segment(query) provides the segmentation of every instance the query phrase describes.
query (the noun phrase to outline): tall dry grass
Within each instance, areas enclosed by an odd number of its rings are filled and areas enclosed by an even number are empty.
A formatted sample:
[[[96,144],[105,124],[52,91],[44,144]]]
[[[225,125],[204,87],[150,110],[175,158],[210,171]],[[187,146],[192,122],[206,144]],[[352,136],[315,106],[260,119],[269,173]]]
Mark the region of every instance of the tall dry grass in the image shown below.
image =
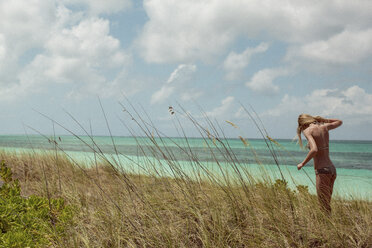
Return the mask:
[[[108,165],[102,164],[95,168],[83,168],[84,172],[62,156],[56,165],[54,155],[37,155],[0,153],[0,159],[5,160],[21,183],[23,195],[36,194],[46,196],[47,192],[45,181],[48,181],[48,191],[51,197],[63,197],[70,204],[76,206],[75,224],[70,229],[68,235],[58,242],[65,247],[368,247],[372,244],[371,233],[372,219],[370,202],[354,200],[336,200],[332,201],[333,213],[330,217],[320,210],[316,197],[304,191],[297,193],[290,191],[290,199],[283,183],[270,184],[266,181],[244,187],[238,186],[219,186],[212,183],[166,177],[135,175],[126,175],[126,180]],[[291,203],[294,207],[294,213],[291,212]],[[44,164],[45,178],[42,168]]]
[[[144,119],[136,110],[133,114],[128,112],[130,119],[148,139],[138,139],[139,155],[141,162],[133,161],[134,165],[146,167],[147,175],[132,174],[120,163],[120,151],[115,151],[114,159],[109,159],[94,142],[93,136],[90,144],[83,141],[98,157],[97,164],[85,165],[75,162],[62,152],[45,154],[25,153],[0,153],[0,159],[6,161],[20,181],[23,195],[35,194],[50,197],[61,197],[76,208],[74,223],[68,231],[68,235],[53,241],[55,246],[66,247],[372,247],[372,203],[367,201],[339,199],[332,201],[333,212],[330,217],[320,209],[316,196],[309,194],[305,187],[300,187],[295,191],[288,188],[284,179],[274,182],[267,178],[255,179],[241,164],[233,152],[224,136],[223,130],[207,119],[204,126],[185,111],[183,116],[191,122],[205,140],[210,153],[220,172],[218,177],[201,162],[189,144],[187,136],[182,128],[182,120],[175,118],[175,126],[186,141],[181,145],[171,139],[165,140],[165,135],[158,130],[149,119]],[[184,168],[175,158],[174,150],[168,149],[164,142],[173,142],[178,151],[186,156],[193,173],[185,173]],[[278,163],[276,152],[271,142],[266,140],[273,158]],[[137,137],[138,133],[123,121],[124,125]],[[253,149],[249,147],[256,162],[260,162]],[[265,138],[265,130],[257,123]],[[58,141],[54,147],[58,150]],[[228,165],[229,171],[223,169]],[[168,169],[164,172],[165,164]]]

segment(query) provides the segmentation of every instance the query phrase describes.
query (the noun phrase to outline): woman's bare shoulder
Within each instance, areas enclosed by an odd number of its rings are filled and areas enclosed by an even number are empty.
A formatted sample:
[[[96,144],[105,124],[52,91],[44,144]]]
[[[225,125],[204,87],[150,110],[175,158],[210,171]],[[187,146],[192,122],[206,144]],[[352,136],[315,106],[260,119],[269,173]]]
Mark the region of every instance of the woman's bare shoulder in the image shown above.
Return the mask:
[[[305,136],[312,135],[313,129],[313,127],[309,127],[307,128],[303,131],[303,132]]]
[[[328,129],[327,125],[323,124],[320,124],[318,127],[319,131],[323,133],[328,133]]]

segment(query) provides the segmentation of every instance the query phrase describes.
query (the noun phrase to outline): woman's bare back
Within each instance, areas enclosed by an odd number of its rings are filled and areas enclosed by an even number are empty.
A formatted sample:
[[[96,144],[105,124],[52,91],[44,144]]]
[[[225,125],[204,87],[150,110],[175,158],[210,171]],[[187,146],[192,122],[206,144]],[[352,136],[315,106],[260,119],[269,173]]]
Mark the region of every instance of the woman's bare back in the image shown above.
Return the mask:
[[[329,156],[329,135],[328,128],[326,124],[316,123],[318,124],[311,124],[305,131],[307,135],[311,135],[315,142],[316,147],[312,148],[317,151],[317,152],[313,159],[314,161],[314,167],[315,169],[319,169],[331,166],[333,166],[333,164]]]
[[[299,127],[298,125],[297,132],[298,132],[300,145],[301,145],[301,131],[307,139],[309,147],[309,151],[307,155],[303,161],[296,166],[300,170],[304,166],[312,159],[314,160],[314,169],[318,170],[327,167],[334,167],[332,162],[329,156],[329,135],[328,131],[336,128],[342,125],[342,121],[337,119],[325,119],[321,117],[316,117],[316,118],[306,114],[301,114],[298,119]]]

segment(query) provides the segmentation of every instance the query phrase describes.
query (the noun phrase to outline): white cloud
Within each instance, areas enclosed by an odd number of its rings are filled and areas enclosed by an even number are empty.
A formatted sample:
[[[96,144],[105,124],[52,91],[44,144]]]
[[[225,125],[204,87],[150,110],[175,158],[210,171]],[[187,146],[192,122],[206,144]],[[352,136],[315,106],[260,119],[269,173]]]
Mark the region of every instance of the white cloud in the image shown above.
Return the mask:
[[[91,19],[82,20],[79,24],[68,29],[58,30],[51,35],[45,46],[46,50],[43,54],[39,54],[26,69],[38,74],[41,81],[59,83],[72,83],[77,91],[85,92],[85,94],[99,94],[106,90],[106,96],[109,90],[115,84],[106,78],[105,73],[109,73],[110,71],[123,70],[124,66],[129,63],[129,58],[120,47],[120,42],[116,39],[109,35],[109,21],[97,18],[89,18]],[[111,95],[117,94],[118,89],[114,89]]]
[[[176,90],[181,91],[180,89],[183,88],[185,83],[191,80],[192,77],[196,70],[196,65],[190,64],[181,64],[172,72],[167,81],[161,88],[152,95],[151,100],[151,104],[159,103],[164,101],[170,97]],[[184,89],[182,89],[183,94],[185,94]]]
[[[320,115],[326,117],[336,117],[347,120],[349,124],[354,123],[367,122],[372,123],[372,94],[367,93],[364,89],[355,85],[344,90],[334,89],[323,89],[315,90],[309,94],[303,97],[285,95],[282,100],[281,103],[274,108],[266,112],[264,115],[273,116],[280,116],[282,115],[307,113],[315,115]]]
[[[117,95],[124,89],[128,92],[135,92],[127,87],[137,87],[138,85],[130,85],[128,78],[123,78],[127,66],[131,61],[130,57],[121,47],[120,41],[110,35],[109,21],[105,19],[94,17],[94,14],[114,12],[123,9],[130,1],[84,1],[56,1],[42,0],[20,1],[0,2],[0,94],[1,100],[10,100],[48,89],[55,83],[69,83],[73,91],[70,96],[102,95],[107,97]],[[75,12],[65,7],[67,2],[71,5],[84,7]],[[88,8],[91,15],[85,15]],[[102,4],[106,5],[99,11]]]
[[[259,71],[255,73],[251,79],[251,80],[246,83],[246,86],[255,92],[256,92],[269,95],[271,94],[275,94],[279,92],[279,88],[278,86],[273,84],[273,81],[278,77],[288,75],[289,71],[287,69],[281,68],[275,68],[273,69],[264,69]]]
[[[168,84],[176,82],[181,83],[190,80],[191,77],[196,70],[196,65],[190,64],[181,64],[173,71],[167,81]]]
[[[120,41],[109,35],[109,20],[94,18],[81,21],[78,25],[74,26],[70,29],[64,29],[53,34],[51,38],[47,41],[46,45],[48,56],[52,61],[48,73],[54,77],[74,77],[76,73],[79,73],[85,69],[92,69],[107,70],[107,69],[120,67],[128,61],[128,56],[120,49]],[[75,68],[76,72],[71,75],[71,72],[65,73],[62,67],[68,65],[74,66],[77,62],[81,68]]]
[[[6,49],[5,38],[3,34],[0,34],[0,61],[1,61],[5,59]]]
[[[125,68],[130,62],[130,58],[122,49],[119,41],[109,34],[109,21],[101,18],[95,18],[83,19],[75,25],[69,27],[72,23],[67,21],[69,17],[73,17],[71,12],[64,8],[60,7],[54,11],[58,19],[53,23],[50,24],[51,28],[48,32],[47,38],[43,42],[43,50],[33,58],[31,62],[23,67],[18,69],[17,76],[12,83],[2,88],[0,95],[6,95],[4,99],[10,99],[40,91],[55,83],[67,83],[71,84],[73,92],[68,95],[75,98],[90,95],[100,95],[104,97],[117,96],[124,88],[123,83],[114,78],[123,77]],[[113,79],[109,79],[106,75],[113,75]]]
[[[23,0],[17,1],[0,1],[0,91],[5,92],[8,87],[16,87],[14,85],[17,81],[17,74],[19,73],[20,67],[18,63],[21,56],[28,50],[34,48],[38,49],[42,48],[44,41],[46,40],[56,18],[54,14],[56,10],[56,6],[53,1],[43,0],[35,0],[33,1]]]
[[[222,100],[221,105],[217,107],[210,111],[206,112],[206,115],[209,117],[215,117],[213,118],[222,117],[227,117],[232,111],[232,109],[230,109],[234,106],[234,102],[235,98],[231,96],[229,96]]]
[[[258,47],[251,48],[249,47],[240,54],[238,54],[234,52],[230,52],[223,64],[224,69],[227,73],[226,75],[226,79],[231,80],[237,79],[240,77],[241,71],[245,68],[246,68],[249,63],[251,58],[254,54],[266,52],[268,48],[268,44],[266,43],[262,43],[257,46]]]
[[[175,90],[175,87],[170,86],[166,85],[165,84],[162,88],[154,93],[151,98],[151,104],[159,103],[164,101],[170,97]]]
[[[346,29],[342,32],[335,35],[326,40],[321,40],[308,43],[296,48],[292,48],[287,55],[287,59],[292,60],[297,60],[299,57],[308,60],[319,62],[334,64],[347,64],[359,62],[366,58],[370,57],[372,54],[372,29],[355,31]]]
[[[202,91],[195,89],[191,89],[187,91],[183,93],[182,92],[181,99],[184,101],[196,100],[196,99],[201,97],[204,93]]]
[[[4,35],[0,33],[0,85],[4,84],[4,77],[6,76],[7,72],[6,68],[7,62],[7,47],[5,41],[5,37]],[[14,61],[13,62],[14,64]]]
[[[132,1],[130,0],[103,0],[105,1],[99,0],[62,0],[62,2],[68,6],[83,7],[87,9],[90,13],[94,15],[115,13],[122,11],[132,6]]]
[[[370,28],[372,12],[372,1],[351,1],[347,0],[331,1],[321,1],[313,2],[293,0],[286,1],[264,0],[255,0],[249,1],[241,0],[231,1],[209,0],[200,1],[196,0],[144,0],[144,8],[149,18],[139,38],[139,45],[144,58],[149,62],[161,63],[166,62],[181,62],[199,60],[210,60],[216,56],[224,53],[227,47],[233,43],[236,39],[242,36],[251,39],[273,39],[297,45],[328,39],[342,32],[348,27],[362,31]]]
[[[56,7],[54,1],[42,0],[35,0],[31,1],[25,0],[20,0],[16,1],[0,1],[0,33],[4,35],[8,49],[11,49],[12,53],[16,51],[17,55],[28,48],[41,45],[43,41],[47,38],[48,32],[51,28],[50,23],[54,23]]]

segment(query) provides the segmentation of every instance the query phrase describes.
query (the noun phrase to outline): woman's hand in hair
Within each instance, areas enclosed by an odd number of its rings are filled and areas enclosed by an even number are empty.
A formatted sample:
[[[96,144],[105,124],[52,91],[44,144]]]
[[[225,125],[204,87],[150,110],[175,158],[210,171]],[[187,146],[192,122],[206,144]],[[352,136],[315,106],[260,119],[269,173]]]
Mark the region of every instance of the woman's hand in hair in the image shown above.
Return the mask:
[[[336,128],[342,125],[343,122],[341,120],[337,119],[329,119],[328,118],[327,123],[326,125],[328,130],[331,130]]]

